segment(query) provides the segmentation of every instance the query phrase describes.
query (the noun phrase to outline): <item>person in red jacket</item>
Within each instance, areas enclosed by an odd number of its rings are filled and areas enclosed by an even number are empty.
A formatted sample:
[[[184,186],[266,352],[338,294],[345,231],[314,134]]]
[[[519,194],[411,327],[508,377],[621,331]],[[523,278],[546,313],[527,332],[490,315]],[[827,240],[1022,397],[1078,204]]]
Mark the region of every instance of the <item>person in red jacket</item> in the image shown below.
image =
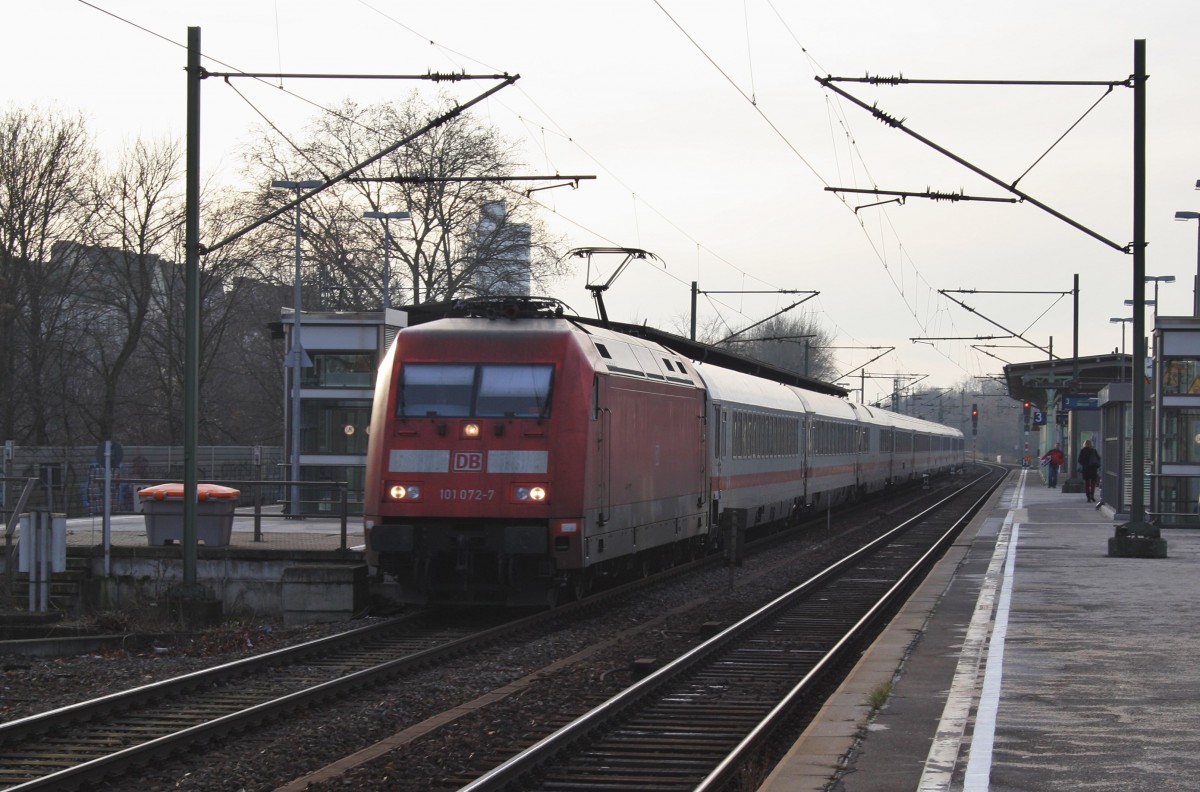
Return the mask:
[[[1041,459],[1042,464],[1046,466],[1047,472],[1048,485],[1051,489],[1057,486],[1058,471],[1064,461],[1064,457],[1057,443],[1053,448],[1044,454]]]

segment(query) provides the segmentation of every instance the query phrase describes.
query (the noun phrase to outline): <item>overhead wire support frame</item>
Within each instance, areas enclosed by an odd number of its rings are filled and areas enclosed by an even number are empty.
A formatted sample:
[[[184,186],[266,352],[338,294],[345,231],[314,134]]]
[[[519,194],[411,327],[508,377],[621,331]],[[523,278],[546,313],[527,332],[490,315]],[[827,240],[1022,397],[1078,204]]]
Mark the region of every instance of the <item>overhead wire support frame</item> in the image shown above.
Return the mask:
[[[926,198],[936,201],[949,201],[954,202],[961,201],[1018,203],[1020,199],[989,196],[970,196],[961,192],[955,193],[950,193],[927,190],[923,192],[887,190],[860,188],[826,187],[823,189],[829,192],[897,196],[902,200],[898,202],[903,204],[903,199],[910,197]],[[856,212],[860,209],[883,204],[890,201],[883,201],[854,208]]]
[[[961,306],[968,311],[977,315],[989,323],[1010,334],[1010,337],[1016,338],[1041,351],[1047,354],[1050,359],[1057,359],[1052,351],[1033,342],[1025,338],[1020,334],[1004,326],[984,315],[974,308],[948,294],[948,290],[938,290],[940,294]],[[1062,292],[1052,292],[1056,294],[1062,294]],[[917,339],[911,339],[915,342]]]
[[[719,344],[728,342],[740,335],[775,318],[812,299],[819,295],[820,291],[800,290],[785,292],[788,293],[795,293],[808,294],[808,296],[781,309],[761,320],[725,337],[725,338],[715,343]],[[715,292],[704,292],[707,293],[717,293]],[[780,293],[786,293],[781,290]]]
[[[212,245],[198,245],[198,249],[201,254],[207,254],[233,242],[250,232],[270,222],[303,202],[328,189],[335,184],[348,180],[351,175],[376,162],[434,129],[460,115],[467,110],[520,79],[520,75],[504,75],[500,84],[490,87],[482,93],[462,104],[457,105],[431,120],[418,129],[363,161],[326,180],[323,185],[306,191],[298,190],[298,196]],[[233,76],[247,76],[243,73],[233,73]]]
[[[464,73],[455,73],[447,74],[432,72],[421,75],[391,74],[340,74],[244,72],[240,71],[228,72],[218,72],[203,70],[202,77],[218,77],[226,79],[240,77],[259,79],[356,79],[379,80],[428,80],[436,82],[474,80],[500,80],[509,78],[508,74],[471,75]]]
[[[1112,241],[1020,190],[1013,184],[1009,184],[904,125],[904,119],[891,116],[874,105],[870,105],[837,86],[834,82],[852,82],[897,85],[901,84],[928,83],[950,84],[951,80],[919,81],[902,78],[868,77],[860,78],[828,77],[814,77],[820,84],[870,113],[881,122],[898,129],[1003,189],[1116,250],[1129,254],[1134,252],[1132,244],[1122,245]],[[995,85],[1095,86],[1115,87],[1131,85],[1131,81],[962,81],[962,84]],[[897,191],[897,195],[911,195]]]
[[[876,75],[869,75],[859,78],[827,76],[828,81],[865,83],[876,85],[908,85],[927,84],[960,85],[1021,86],[1098,87],[1131,87],[1132,83],[1130,79],[1115,81],[1108,80],[1102,81],[1022,80],[983,80],[961,79],[916,79],[901,77],[887,77]]]

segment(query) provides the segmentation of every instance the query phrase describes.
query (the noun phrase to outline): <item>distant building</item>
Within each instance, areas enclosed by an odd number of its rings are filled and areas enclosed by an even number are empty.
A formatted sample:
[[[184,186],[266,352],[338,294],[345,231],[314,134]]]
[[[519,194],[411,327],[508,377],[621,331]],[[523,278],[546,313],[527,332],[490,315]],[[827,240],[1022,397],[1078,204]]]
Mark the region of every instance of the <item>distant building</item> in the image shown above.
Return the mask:
[[[508,223],[506,204],[503,200],[484,203],[480,219],[476,227],[474,251],[477,261],[473,282],[473,291],[480,296],[529,296],[531,291],[531,225],[524,223]]]
[[[330,482],[346,482],[349,513],[361,514],[368,438],[377,369],[398,331],[407,324],[407,314],[390,308],[386,311],[340,312],[300,311],[301,343],[311,365],[301,368],[298,454],[299,480],[317,485],[299,487],[299,514],[336,513],[340,508]],[[286,455],[281,467],[288,468],[292,457],[292,368],[286,369],[284,386]],[[293,309],[285,306],[281,311],[281,330],[287,335],[287,348],[292,348]]]

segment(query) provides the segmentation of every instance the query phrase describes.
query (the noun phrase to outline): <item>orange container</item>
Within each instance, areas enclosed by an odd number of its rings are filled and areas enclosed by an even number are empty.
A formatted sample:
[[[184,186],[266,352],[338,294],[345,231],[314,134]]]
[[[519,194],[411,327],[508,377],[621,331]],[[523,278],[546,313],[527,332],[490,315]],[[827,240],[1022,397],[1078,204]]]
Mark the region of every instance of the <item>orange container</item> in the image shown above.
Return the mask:
[[[152,498],[160,501],[169,498],[182,499],[184,492],[184,483],[167,483],[139,490],[138,495],[143,498]],[[236,489],[212,484],[197,484],[197,498],[200,503],[210,499],[229,498],[236,498],[240,495],[240,491]]]
[[[145,516],[148,544],[156,546],[182,542],[184,517],[183,501],[184,485],[180,483],[168,483],[138,490],[141,508]],[[226,546],[230,543],[236,498],[241,494],[237,489],[211,484],[197,484],[197,502],[196,540],[208,546]]]

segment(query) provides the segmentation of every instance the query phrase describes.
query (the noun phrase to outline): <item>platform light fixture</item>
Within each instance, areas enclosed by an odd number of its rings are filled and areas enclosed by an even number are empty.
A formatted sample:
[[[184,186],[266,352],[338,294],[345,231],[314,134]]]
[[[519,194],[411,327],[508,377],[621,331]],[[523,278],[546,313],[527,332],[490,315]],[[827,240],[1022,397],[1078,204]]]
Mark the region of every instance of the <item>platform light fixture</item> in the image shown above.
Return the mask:
[[[363,213],[363,218],[374,219],[382,219],[384,223],[384,268],[382,292],[382,302],[384,312],[390,307],[389,302],[390,268],[390,220],[405,220],[411,217],[410,212],[402,211],[385,212],[381,211],[367,211]]]
[[[1145,282],[1154,284],[1154,298],[1151,304],[1155,305],[1155,310],[1153,314],[1155,322],[1156,322],[1158,299],[1158,291],[1160,283],[1173,283],[1176,279],[1174,275],[1152,276],[1148,275],[1143,277]]]
[[[301,231],[301,202],[297,199],[295,217],[295,266],[293,296],[294,307],[291,346],[287,356],[287,365],[292,369],[291,430],[291,488],[289,516],[295,519],[299,514],[299,469],[301,368],[311,364],[302,346],[300,333],[301,299],[302,240]],[[271,188],[294,190],[299,198],[302,191],[322,187],[325,183],[319,180],[272,180]]]
[[[1197,260],[1197,274],[1194,284],[1193,317],[1200,317],[1200,223],[1198,223]],[[1174,216],[1177,221],[1200,220],[1200,212],[1192,211],[1176,211]],[[1197,181],[1197,189],[1200,189],[1200,181]]]
[[[1121,381],[1125,382],[1125,361],[1126,347],[1125,343],[1126,329],[1126,325],[1134,320],[1132,317],[1126,318],[1114,317],[1109,320],[1112,323],[1120,323],[1122,326],[1122,343],[1121,347],[1122,361],[1121,367],[1122,369],[1122,377]]]

